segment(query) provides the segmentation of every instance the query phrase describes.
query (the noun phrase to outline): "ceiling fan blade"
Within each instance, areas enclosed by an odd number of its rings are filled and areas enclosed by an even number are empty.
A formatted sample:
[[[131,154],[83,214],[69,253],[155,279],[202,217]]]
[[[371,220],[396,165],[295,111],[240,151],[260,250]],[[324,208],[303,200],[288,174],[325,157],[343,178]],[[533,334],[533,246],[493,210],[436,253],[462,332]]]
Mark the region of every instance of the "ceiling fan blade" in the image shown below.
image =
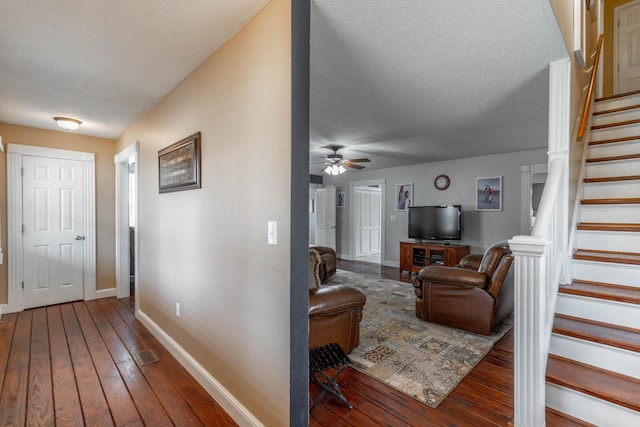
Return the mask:
[[[370,159],[366,158],[360,158],[358,159],[349,159],[346,161],[351,162],[370,162]]]
[[[364,166],[359,165],[350,163],[350,161],[346,161],[343,165],[344,166],[350,168],[359,170],[364,169]]]

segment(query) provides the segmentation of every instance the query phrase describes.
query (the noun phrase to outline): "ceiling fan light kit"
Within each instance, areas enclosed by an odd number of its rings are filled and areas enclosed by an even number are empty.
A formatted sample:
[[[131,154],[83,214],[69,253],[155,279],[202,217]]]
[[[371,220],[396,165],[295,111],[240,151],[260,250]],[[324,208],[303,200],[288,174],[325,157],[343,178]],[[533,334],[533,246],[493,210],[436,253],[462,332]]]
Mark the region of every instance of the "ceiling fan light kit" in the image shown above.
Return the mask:
[[[79,120],[71,118],[57,116],[52,118],[56,121],[56,124],[61,128],[67,130],[76,130],[80,126],[82,122]]]
[[[336,153],[342,146],[335,145],[331,145],[325,148],[331,149],[334,152],[326,156],[327,162],[324,163],[328,166],[322,171],[330,175],[339,175],[343,173],[348,169],[345,168],[350,168],[358,170],[364,169],[364,166],[358,165],[354,163],[359,162],[370,162],[369,158],[364,158],[347,160],[343,159],[343,155]]]

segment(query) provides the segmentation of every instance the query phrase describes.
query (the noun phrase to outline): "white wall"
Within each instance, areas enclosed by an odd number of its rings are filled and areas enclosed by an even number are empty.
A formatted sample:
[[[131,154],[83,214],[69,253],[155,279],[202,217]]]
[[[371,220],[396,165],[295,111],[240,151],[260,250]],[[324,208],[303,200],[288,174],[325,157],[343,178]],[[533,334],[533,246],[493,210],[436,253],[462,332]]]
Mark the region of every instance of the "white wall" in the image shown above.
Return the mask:
[[[535,150],[509,153],[400,167],[377,170],[350,171],[340,176],[336,191],[349,191],[349,182],[376,179],[385,179],[385,235],[383,253],[383,263],[390,265],[397,265],[399,261],[399,242],[407,239],[407,212],[399,212],[395,210],[396,194],[396,184],[414,183],[413,205],[461,204],[463,208],[463,221],[464,227],[462,243],[471,245],[471,252],[482,252],[492,243],[520,234],[521,202],[521,165],[547,162],[546,149]],[[475,193],[476,177],[503,176],[503,211],[475,211]],[[351,233],[349,229],[350,199],[347,195],[345,208],[337,210],[337,252],[343,255],[353,255],[350,239]],[[437,190],[433,184],[435,177],[441,174],[447,174],[451,180],[449,188],[443,191]]]

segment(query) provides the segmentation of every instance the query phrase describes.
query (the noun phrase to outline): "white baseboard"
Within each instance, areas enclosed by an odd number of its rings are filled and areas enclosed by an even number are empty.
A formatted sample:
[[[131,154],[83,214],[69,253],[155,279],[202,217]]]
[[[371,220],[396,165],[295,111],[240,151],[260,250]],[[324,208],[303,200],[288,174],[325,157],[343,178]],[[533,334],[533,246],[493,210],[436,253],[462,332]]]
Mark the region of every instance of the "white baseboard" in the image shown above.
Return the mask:
[[[113,297],[117,296],[117,288],[113,287],[115,288],[112,288],[100,290],[95,291],[94,298],[92,299],[97,299]]]
[[[138,310],[136,317],[169,351],[178,361],[200,384],[240,426],[249,426],[253,427],[262,426],[264,425],[222,385],[183,348],[167,334],[152,320],[140,310]]]
[[[336,256],[338,259],[349,260],[353,260],[353,256],[352,258],[350,254],[345,254],[337,253]]]
[[[7,304],[4,304],[0,305],[0,316],[5,313],[5,310],[7,310],[8,306]]]
[[[394,267],[399,268],[400,264],[398,261],[382,261],[381,264],[385,266]]]

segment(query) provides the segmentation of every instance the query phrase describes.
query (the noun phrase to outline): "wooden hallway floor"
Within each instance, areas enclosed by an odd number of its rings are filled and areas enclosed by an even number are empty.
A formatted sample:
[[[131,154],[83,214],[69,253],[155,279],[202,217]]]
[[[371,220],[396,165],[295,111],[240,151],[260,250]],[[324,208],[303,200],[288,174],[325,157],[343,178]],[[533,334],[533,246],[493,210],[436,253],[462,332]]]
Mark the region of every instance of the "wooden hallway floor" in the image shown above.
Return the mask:
[[[236,424],[209,395],[133,315],[132,299],[109,299],[71,303],[28,310],[18,313],[3,315],[0,324],[0,426],[110,426],[114,425],[141,426],[231,426]],[[136,362],[136,353],[150,349],[158,357],[158,362],[143,364]]]

